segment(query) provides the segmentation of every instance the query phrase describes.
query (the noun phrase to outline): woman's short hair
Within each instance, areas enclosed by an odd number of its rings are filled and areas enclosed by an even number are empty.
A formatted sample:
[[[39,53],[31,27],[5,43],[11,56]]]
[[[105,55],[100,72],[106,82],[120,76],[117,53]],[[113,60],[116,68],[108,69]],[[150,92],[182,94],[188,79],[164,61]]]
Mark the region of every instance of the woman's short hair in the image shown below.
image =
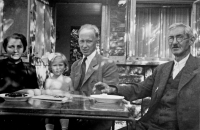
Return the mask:
[[[64,72],[68,71],[69,69],[69,64],[67,59],[65,55],[61,53],[58,52],[50,54],[53,55],[51,59],[49,59],[49,71],[52,72],[52,70],[51,66],[55,59],[55,58],[60,57],[61,58],[63,63],[64,63],[65,67],[65,71]]]
[[[85,24],[81,26],[78,32],[78,36],[81,31],[82,30],[86,28],[87,29],[92,29],[94,32],[97,39],[99,39],[99,34],[100,36],[99,32],[99,28],[98,30],[97,26],[90,24]]]
[[[23,34],[15,33],[10,36],[6,37],[3,41],[3,47],[5,51],[6,52],[7,52],[6,48],[7,48],[8,43],[10,39],[20,39],[22,43],[24,49],[23,52],[27,51],[26,50],[27,45],[27,41],[26,38]]]
[[[182,23],[176,23],[172,24],[169,28],[169,31],[175,28],[180,27],[184,27],[185,34],[190,38],[194,38],[194,36],[193,29],[189,26]]]

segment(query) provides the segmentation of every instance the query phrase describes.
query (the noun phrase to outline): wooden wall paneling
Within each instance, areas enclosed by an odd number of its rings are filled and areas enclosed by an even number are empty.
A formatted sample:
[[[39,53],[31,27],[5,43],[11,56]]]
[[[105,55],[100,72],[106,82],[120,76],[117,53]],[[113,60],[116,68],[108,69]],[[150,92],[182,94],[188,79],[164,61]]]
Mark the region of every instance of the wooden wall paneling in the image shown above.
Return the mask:
[[[197,56],[199,57],[200,55],[200,1],[198,0],[197,1],[193,3],[192,13],[191,16],[192,16],[191,19],[192,23],[191,21],[192,28],[194,29],[195,39],[196,37],[195,42],[192,48],[192,53]]]
[[[109,22],[108,23],[109,19],[109,12],[108,8],[109,8],[108,6],[110,5],[102,5],[102,15],[101,30],[101,51],[103,51],[103,52],[102,54],[107,57],[108,55],[108,50],[109,46],[108,48],[109,42],[108,32],[109,24],[108,26]]]
[[[130,5],[129,8],[130,12],[129,12],[127,17],[129,17],[129,21],[126,23],[130,26],[128,27],[127,42],[127,48],[128,46],[127,52],[128,50],[127,54],[128,54],[127,60],[131,60],[129,59],[136,55],[136,52],[135,51],[139,49],[137,47],[136,49],[135,42],[135,30],[136,26],[135,22],[136,23],[135,19],[136,15],[136,0],[128,0],[128,5]]]
[[[110,6],[110,24],[109,41],[110,39],[109,46],[109,57],[114,60],[117,64],[125,63],[126,59],[126,42],[127,28],[126,30],[127,24],[127,4],[126,2],[121,4],[121,2],[119,5],[118,1],[116,5],[116,3],[111,3]]]
[[[0,54],[2,54],[2,49],[3,51],[2,47],[3,35],[3,11],[4,5],[4,1],[1,0],[0,3]]]

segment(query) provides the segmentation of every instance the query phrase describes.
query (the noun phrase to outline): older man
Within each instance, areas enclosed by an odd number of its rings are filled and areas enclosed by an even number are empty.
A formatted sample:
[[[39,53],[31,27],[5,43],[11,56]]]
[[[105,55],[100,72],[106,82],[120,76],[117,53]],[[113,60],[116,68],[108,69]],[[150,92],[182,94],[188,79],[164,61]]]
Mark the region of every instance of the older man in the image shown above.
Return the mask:
[[[115,86],[117,85],[119,80],[118,76],[118,72],[116,64],[111,60],[107,58],[103,57],[99,54],[97,53],[96,48],[97,44],[99,41],[99,32],[98,28],[94,25],[88,24],[82,25],[78,33],[79,37],[79,40],[78,40],[81,52],[83,53],[83,58],[75,62],[74,63],[71,68],[71,73],[70,77],[71,77],[74,89],[80,93],[84,95],[89,96],[94,93],[92,91],[94,84],[100,81],[103,82],[107,83],[108,85]],[[79,124],[79,128],[83,130],[83,129],[100,130],[104,130],[109,129],[111,125],[111,121],[100,121],[102,120],[94,121],[90,121],[86,120],[88,121],[82,121],[85,123]],[[74,123],[76,124],[72,126],[72,129],[75,129],[78,124]],[[81,124],[86,124],[84,125]]]
[[[111,87],[104,83],[97,83],[93,90],[100,88],[99,86],[103,87],[102,92],[114,92],[124,96],[131,101],[137,99],[146,97],[151,96],[151,100],[149,109],[147,113],[140,120],[136,122],[135,128],[130,128],[136,130],[200,130],[199,124],[199,120],[200,88],[200,60],[197,58],[192,56],[190,52],[190,48],[194,42],[194,37],[192,32],[192,28],[188,26],[181,23],[175,23],[169,27],[169,35],[168,37],[169,47],[175,58],[174,60],[158,66],[155,70],[152,75],[148,77],[145,81],[138,84],[123,86],[117,86],[118,90],[115,88]]]

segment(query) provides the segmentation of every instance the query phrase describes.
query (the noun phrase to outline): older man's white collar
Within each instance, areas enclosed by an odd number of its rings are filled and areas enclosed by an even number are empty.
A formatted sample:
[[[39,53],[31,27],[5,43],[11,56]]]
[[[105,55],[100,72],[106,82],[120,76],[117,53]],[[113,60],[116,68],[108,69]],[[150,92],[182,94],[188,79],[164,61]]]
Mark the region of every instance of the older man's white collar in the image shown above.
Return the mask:
[[[177,75],[182,69],[185,65],[188,59],[190,54],[187,55],[187,56],[180,61],[178,63],[175,59],[174,61],[173,74],[173,80]]]
[[[174,63],[176,63],[173,65],[180,64],[184,64],[184,66],[189,57],[190,53],[187,55],[187,56],[178,62],[174,59]]]

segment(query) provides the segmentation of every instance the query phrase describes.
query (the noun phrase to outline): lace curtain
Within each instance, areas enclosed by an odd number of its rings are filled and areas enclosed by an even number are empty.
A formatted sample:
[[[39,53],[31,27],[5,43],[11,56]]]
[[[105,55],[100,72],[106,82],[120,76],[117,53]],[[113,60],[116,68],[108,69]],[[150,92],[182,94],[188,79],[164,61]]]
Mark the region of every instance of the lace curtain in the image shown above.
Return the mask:
[[[135,24],[136,22],[135,39],[135,52],[133,56],[140,58],[140,57],[146,59],[167,59],[172,58],[172,55],[168,47],[168,43],[167,39],[168,29],[169,26],[174,23],[179,22],[189,25],[190,25],[191,13],[191,7],[177,7],[163,6],[161,7],[137,7],[136,10],[136,19]]]

